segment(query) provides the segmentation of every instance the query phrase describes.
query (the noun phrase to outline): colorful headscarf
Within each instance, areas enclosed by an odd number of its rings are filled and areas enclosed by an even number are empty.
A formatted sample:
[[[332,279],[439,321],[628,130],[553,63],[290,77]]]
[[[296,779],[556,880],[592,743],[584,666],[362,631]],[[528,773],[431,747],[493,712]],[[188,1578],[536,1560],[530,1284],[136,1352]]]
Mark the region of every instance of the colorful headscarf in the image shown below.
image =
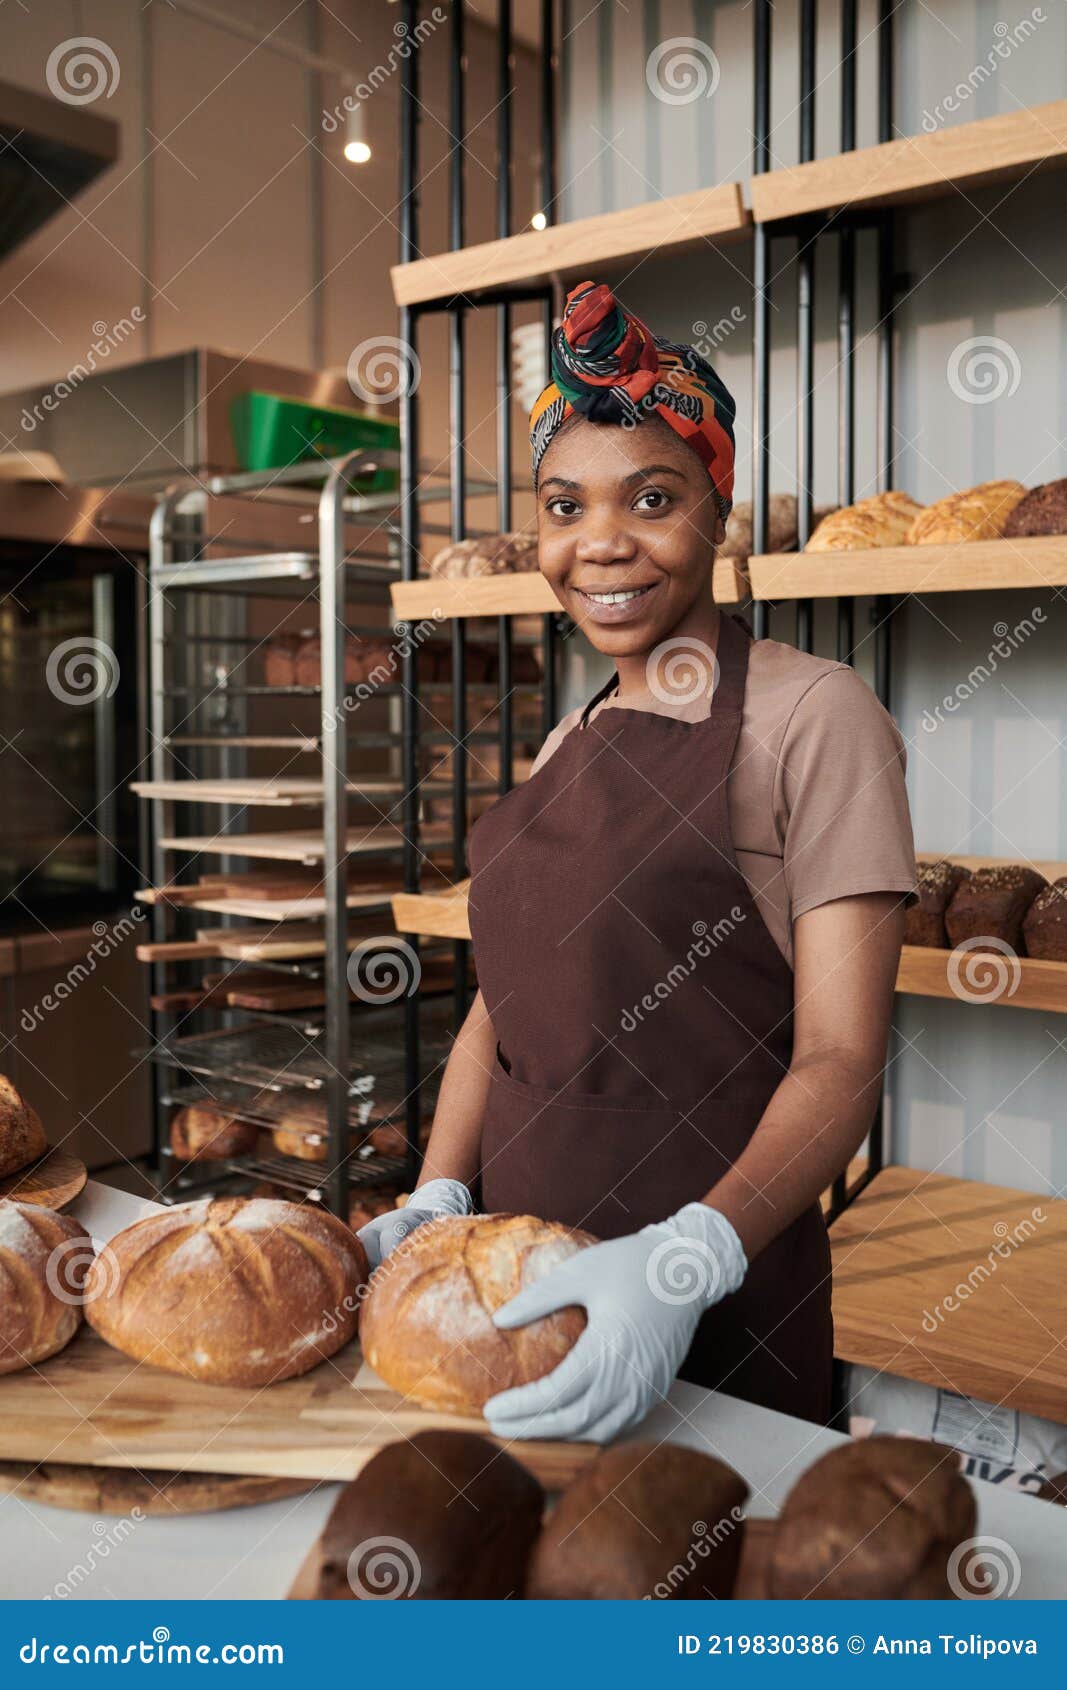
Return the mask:
[[[725,522],[732,505],[735,449],[733,427],[736,403],[715,371],[694,346],[672,343],[651,334],[646,325],[619,305],[608,286],[586,281],[569,292],[561,325],[552,338],[551,381],[536,402],[530,417],[535,481],[548,445],[563,424],[576,412],[590,420],[633,428],[650,415],[658,415],[697,453],[712,482],[720,514]]]

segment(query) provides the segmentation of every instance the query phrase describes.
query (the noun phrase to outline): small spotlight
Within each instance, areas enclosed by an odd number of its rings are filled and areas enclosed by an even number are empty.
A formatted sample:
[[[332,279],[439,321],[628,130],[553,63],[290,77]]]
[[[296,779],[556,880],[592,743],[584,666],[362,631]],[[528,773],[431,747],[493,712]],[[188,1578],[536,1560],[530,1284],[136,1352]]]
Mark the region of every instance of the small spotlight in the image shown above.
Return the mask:
[[[343,150],[345,159],[352,164],[365,164],[371,159],[372,150],[367,138],[365,118],[362,103],[358,102],[348,111],[346,126],[346,142]]]
[[[363,164],[369,161],[372,155],[371,147],[364,141],[360,140],[352,140],[347,142],[344,148],[344,157],[353,164]]]
[[[547,219],[546,214],[540,210],[533,214],[531,221],[531,227],[538,231],[543,231],[547,226]]]

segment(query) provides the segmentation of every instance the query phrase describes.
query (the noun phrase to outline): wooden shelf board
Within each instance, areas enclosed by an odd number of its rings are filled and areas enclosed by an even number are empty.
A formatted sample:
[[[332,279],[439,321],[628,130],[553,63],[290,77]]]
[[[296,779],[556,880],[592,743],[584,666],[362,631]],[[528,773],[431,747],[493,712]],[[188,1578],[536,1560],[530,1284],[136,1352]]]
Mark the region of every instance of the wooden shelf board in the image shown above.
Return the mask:
[[[676,252],[712,242],[720,243],[741,237],[751,228],[751,217],[743,205],[740,184],[730,183],[560,224],[394,266],[391,271],[394,299],[400,307],[519,284],[537,284],[556,277],[582,279],[604,265],[624,263],[661,250]]]
[[[245,805],[251,807],[320,807],[323,801],[323,783],[315,779],[244,780],[234,779],[188,779],[181,780],[161,780],[130,783],[130,789],[139,797],[156,800]],[[347,782],[347,796],[369,798],[400,798],[403,794],[403,784],[397,780],[366,778]],[[423,782],[421,789],[425,795],[449,795],[452,788],[446,781]],[[496,790],[491,783],[482,782],[469,785],[471,795]]]
[[[754,176],[749,184],[753,218],[761,223],[813,213],[881,206],[937,198],[958,189],[961,193],[1031,172],[1034,168],[1067,163],[1067,99],[913,136]]]
[[[1052,588],[1067,585],[1067,539],[1066,535],[967,542],[942,545],[888,547],[851,552],[762,554],[748,559],[753,599],[780,600],[871,594],[920,595],[938,592]]]
[[[245,833],[198,836],[163,836],[158,843],[166,850],[298,863],[311,867],[323,861],[324,846],[322,829],[285,831],[276,833]],[[347,837],[347,851],[352,855],[400,852],[403,848],[403,835],[400,828],[383,823],[365,827],[350,828]],[[420,844],[447,842],[451,836],[447,824],[423,827],[420,833]]]
[[[994,952],[968,951],[965,968],[959,970],[955,989],[949,963],[958,953],[947,950],[905,945],[902,952],[896,990],[904,994],[952,999],[975,1005],[1067,1013],[1067,963],[1021,957],[1013,960]]]
[[[468,896],[470,881],[465,881],[447,893],[408,894],[402,893],[393,896],[392,905],[394,923],[399,932],[438,938],[467,939],[471,937],[468,912]]]
[[[443,580],[430,577],[394,584],[391,589],[394,616],[398,621],[445,620],[457,618],[559,613],[562,607],[544,576],[537,571]],[[748,583],[744,568],[733,559],[721,558],[714,563],[713,594],[717,604],[736,604],[748,597]]]
[[[831,1227],[835,1352],[838,1358],[1062,1422],[1067,1404],[1067,1347],[1061,1343],[1067,1270],[1067,1202],[893,1165],[879,1173]]]

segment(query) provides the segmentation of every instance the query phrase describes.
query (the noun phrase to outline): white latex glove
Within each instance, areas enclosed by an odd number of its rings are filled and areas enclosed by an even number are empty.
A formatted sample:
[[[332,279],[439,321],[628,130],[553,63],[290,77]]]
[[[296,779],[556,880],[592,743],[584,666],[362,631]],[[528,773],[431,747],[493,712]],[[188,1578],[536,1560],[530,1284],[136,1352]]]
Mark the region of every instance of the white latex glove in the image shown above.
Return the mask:
[[[495,1395],[483,1409],[492,1433],[502,1438],[551,1438],[607,1442],[638,1423],[668,1392],[704,1312],[742,1283],[748,1264],[736,1231],[722,1214],[696,1201],[667,1220],[620,1239],[594,1245],[580,1251],[501,1307],[494,1316],[496,1326],[509,1330],[569,1305],[585,1306],[588,1326],[563,1362],[542,1380]]]
[[[467,1187],[459,1181],[436,1178],[417,1188],[402,1208],[392,1210],[374,1218],[356,1233],[365,1248],[371,1270],[375,1269],[419,1226],[429,1221],[449,1216],[466,1216],[473,1211],[473,1200]]]

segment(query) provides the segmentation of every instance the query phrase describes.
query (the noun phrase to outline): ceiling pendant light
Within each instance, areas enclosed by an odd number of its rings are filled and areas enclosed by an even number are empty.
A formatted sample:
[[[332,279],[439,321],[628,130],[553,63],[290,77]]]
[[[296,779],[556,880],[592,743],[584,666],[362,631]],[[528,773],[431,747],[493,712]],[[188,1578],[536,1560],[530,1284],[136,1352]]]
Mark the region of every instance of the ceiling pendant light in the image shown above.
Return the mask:
[[[357,100],[348,110],[346,124],[346,140],[344,148],[344,157],[352,164],[366,164],[372,156],[372,149],[367,139],[365,118],[362,103]]]

